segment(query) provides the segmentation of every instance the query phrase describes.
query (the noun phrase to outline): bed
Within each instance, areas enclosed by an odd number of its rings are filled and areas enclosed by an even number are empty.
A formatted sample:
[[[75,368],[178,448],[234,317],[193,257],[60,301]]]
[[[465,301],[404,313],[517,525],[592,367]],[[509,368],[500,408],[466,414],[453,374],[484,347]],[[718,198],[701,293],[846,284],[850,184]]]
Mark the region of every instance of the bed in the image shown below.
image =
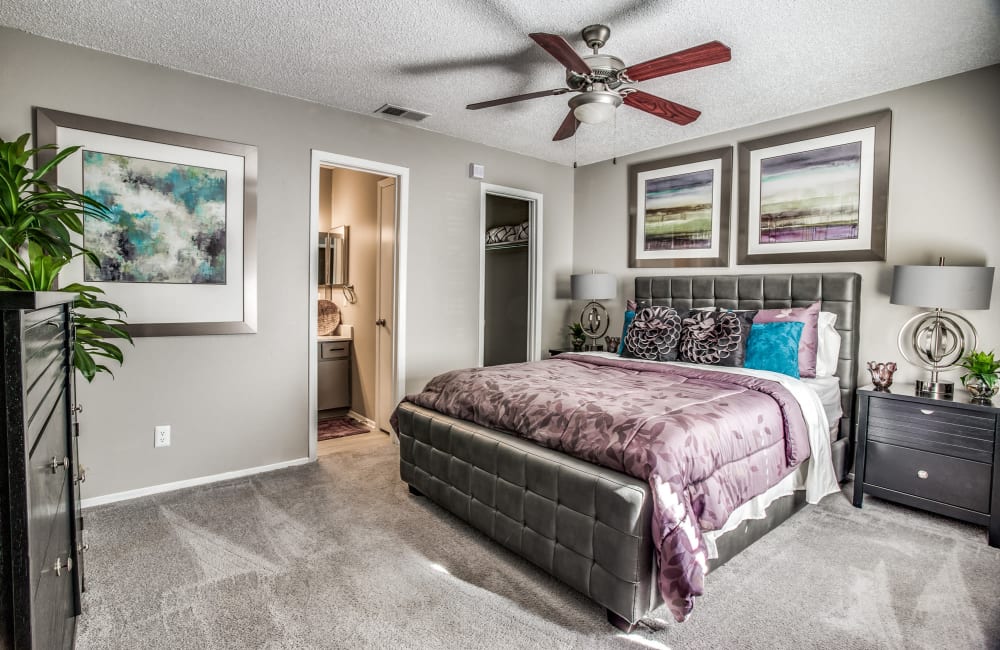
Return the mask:
[[[619,628],[629,630],[649,611],[663,602],[660,581],[668,567],[659,542],[654,544],[654,523],[661,525],[662,499],[653,497],[649,482],[569,455],[512,434],[449,415],[404,400],[394,416],[400,440],[400,474],[414,495],[424,495],[498,542],[591,598],[607,610],[608,620]],[[837,314],[836,328],[841,337],[834,390],[839,392],[842,416],[821,444],[810,438],[812,449],[821,450],[836,477],[846,476],[852,435],[857,366],[860,275],[849,273],[720,276],[639,277],[635,281],[635,298],[640,304],[690,309],[704,307],[744,310],[807,306],[819,300],[822,310]],[[798,468],[736,510],[715,532],[697,535],[709,559],[695,571],[699,576],[717,568],[804,506],[807,492],[799,489],[803,471]],[[622,363],[576,358],[578,366]],[[698,369],[686,369],[680,374],[708,381]],[[685,608],[672,600],[668,602],[676,617]]]

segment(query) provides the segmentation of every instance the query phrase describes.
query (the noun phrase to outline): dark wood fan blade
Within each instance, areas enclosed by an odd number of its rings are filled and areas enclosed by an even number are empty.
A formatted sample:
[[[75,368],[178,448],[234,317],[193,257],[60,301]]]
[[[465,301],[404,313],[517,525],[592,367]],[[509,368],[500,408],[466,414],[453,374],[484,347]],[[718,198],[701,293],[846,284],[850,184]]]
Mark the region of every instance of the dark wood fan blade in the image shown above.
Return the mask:
[[[700,116],[701,112],[695,109],[640,91],[627,94],[624,98],[625,104],[680,125],[686,125],[694,121]]]
[[[579,122],[576,118],[573,110],[570,110],[555,134],[552,141],[560,141],[573,136],[578,128]]]
[[[563,37],[557,35],[542,33],[532,33],[528,35],[539,45],[571,71],[583,74],[588,74],[592,72],[589,66]]]
[[[717,40],[627,67],[624,71],[628,78],[634,81],[642,81],[697,68],[717,64],[731,60],[731,49]]]
[[[564,94],[570,91],[566,88],[560,88],[556,89],[523,94],[499,99],[470,104],[465,107],[470,110],[476,110],[506,104],[537,98],[548,96]]]

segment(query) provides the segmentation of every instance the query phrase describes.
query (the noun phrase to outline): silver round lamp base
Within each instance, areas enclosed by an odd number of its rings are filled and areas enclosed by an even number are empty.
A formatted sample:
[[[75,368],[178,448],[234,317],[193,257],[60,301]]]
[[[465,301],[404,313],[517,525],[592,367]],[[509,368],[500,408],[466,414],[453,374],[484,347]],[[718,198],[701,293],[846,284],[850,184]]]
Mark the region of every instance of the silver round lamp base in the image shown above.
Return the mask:
[[[916,380],[915,385],[915,390],[918,394],[930,396],[942,399],[952,399],[954,395],[954,384],[953,382]]]

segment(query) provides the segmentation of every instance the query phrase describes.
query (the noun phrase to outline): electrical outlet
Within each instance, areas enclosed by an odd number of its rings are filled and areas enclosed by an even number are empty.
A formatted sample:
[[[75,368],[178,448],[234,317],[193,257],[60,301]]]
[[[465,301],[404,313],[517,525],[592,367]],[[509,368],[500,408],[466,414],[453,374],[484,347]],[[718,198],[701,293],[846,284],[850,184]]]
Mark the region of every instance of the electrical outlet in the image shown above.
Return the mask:
[[[166,447],[170,446],[171,427],[168,425],[159,425],[154,428],[154,447]]]

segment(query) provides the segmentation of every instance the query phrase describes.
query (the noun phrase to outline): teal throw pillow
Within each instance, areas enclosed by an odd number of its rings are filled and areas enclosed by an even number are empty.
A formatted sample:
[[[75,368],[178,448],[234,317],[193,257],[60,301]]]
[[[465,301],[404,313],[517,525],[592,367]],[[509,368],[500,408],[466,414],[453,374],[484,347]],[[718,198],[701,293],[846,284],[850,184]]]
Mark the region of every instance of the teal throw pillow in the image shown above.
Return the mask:
[[[787,322],[757,323],[752,324],[747,346],[744,368],[773,371],[800,379],[798,356],[799,343],[803,332],[804,323],[797,321],[785,321]]]
[[[628,330],[635,317],[636,313],[635,309],[629,309],[624,314],[624,323],[620,342],[617,351],[618,356],[622,356],[624,351],[625,341]]]

